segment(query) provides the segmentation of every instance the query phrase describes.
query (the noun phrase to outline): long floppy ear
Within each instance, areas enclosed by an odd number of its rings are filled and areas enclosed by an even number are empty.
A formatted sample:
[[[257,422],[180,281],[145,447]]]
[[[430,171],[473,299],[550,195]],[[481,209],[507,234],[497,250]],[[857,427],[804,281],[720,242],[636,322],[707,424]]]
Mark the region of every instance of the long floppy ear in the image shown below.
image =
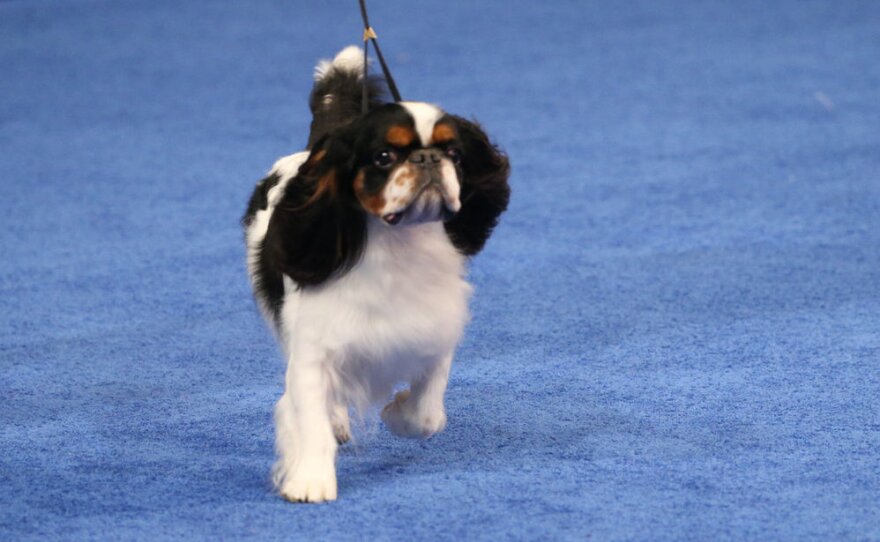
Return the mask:
[[[316,142],[307,161],[303,165],[296,176],[288,182],[284,192],[271,217],[263,247],[264,254],[272,268],[288,276],[301,287],[315,286],[348,269],[358,261],[362,253],[366,236],[366,224],[363,212],[352,203],[354,197],[351,182],[353,162],[351,150],[344,131],[337,131]]]
[[[446,231],[452,242],[460,252],[468,256],[474,255],[480,251],[496,225],[500,215],[507,207],[510,195],[510,189],[507,181],[510,169],[506,155],[490,142],[487,135],[478,124],[457,116],[449,115],[456,124],[459,136],[463,144],[463,156],[461,164],[463,175],[460,197],[462,206],[459,212],[445,225]]]

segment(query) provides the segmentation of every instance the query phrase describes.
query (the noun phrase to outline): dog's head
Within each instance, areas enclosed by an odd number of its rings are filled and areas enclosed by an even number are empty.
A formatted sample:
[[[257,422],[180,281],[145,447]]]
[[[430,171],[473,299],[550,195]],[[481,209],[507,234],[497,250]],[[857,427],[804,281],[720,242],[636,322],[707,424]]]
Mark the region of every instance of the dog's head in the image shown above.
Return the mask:
[[[452,218],[461,208],[460,194],[463,174],[462,161],[464,142],[458,135],[457,123],[438,108],[429,104],[405,102],[399,105],[386,106],[369,117],[361,129],[362,145],[356,149],[356,173],[353,185],[355,193],[365,212],[377,217],[390,226],[427,222]]]
[[[400,229],[430,222],[445,222],[445,229],[456,248],[465,255],[473,255],[481,249],[508,203],[508,161],[476,123],[444,112],[434,105],[417,102],[401,102],[381,106],[316,142],[296,178],[291,180],[274,214],[270,228],[283,228],[283,243],[274,248],[279,263],[288,275],[301,285],[315,285],[356,263],[367,240],[367,222],[372,221],[378,227]]]

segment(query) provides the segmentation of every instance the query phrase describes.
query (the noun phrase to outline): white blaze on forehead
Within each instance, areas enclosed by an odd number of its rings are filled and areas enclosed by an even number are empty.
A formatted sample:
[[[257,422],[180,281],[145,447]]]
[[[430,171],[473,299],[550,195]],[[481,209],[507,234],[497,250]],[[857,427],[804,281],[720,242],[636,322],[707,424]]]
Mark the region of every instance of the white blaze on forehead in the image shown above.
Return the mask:
[[[407,109],[414,120],[416,132],[418,133],[423,147],[428,146],[431,142],[434,124],[445,114],[440,108],[432,104],[421,102],[400,102],[400,105]]]

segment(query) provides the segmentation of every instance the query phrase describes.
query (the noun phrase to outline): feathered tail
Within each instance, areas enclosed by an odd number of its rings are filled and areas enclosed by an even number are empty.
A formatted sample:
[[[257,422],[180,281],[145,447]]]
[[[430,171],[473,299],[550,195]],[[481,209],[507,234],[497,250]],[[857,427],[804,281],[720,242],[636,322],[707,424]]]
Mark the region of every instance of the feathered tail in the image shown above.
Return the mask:
[[[352,45],[345,48],[337,54],[333,60],[322,60],[317,64],[314,74],[315,82],[310,96],[309,103],[313,118],[311,125],[307,148],[311,149],[315,142],[328,133],[360,116],[362,111],[362,94],[364,82],[363,71],[363,51],[360,47]],[[386,102],[384,78],[377,76],[371,76],[366,80],[370,110]]]

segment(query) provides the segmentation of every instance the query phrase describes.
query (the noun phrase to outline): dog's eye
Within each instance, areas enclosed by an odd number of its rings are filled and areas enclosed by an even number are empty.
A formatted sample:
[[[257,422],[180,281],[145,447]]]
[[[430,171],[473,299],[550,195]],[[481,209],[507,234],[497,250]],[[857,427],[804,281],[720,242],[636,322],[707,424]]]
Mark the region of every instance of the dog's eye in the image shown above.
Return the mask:
[[[395,163],[397,159],[397,156],[395,152],[389,149],[388,149],[377,152],[373,159],[373,163],[378,167],[384,169],[389,167]]]
[[[458,148],[450,147],[445,151],[447,156],[451,159],[453,163],[457,165],[460,164],[462,157],[461,151]]]

